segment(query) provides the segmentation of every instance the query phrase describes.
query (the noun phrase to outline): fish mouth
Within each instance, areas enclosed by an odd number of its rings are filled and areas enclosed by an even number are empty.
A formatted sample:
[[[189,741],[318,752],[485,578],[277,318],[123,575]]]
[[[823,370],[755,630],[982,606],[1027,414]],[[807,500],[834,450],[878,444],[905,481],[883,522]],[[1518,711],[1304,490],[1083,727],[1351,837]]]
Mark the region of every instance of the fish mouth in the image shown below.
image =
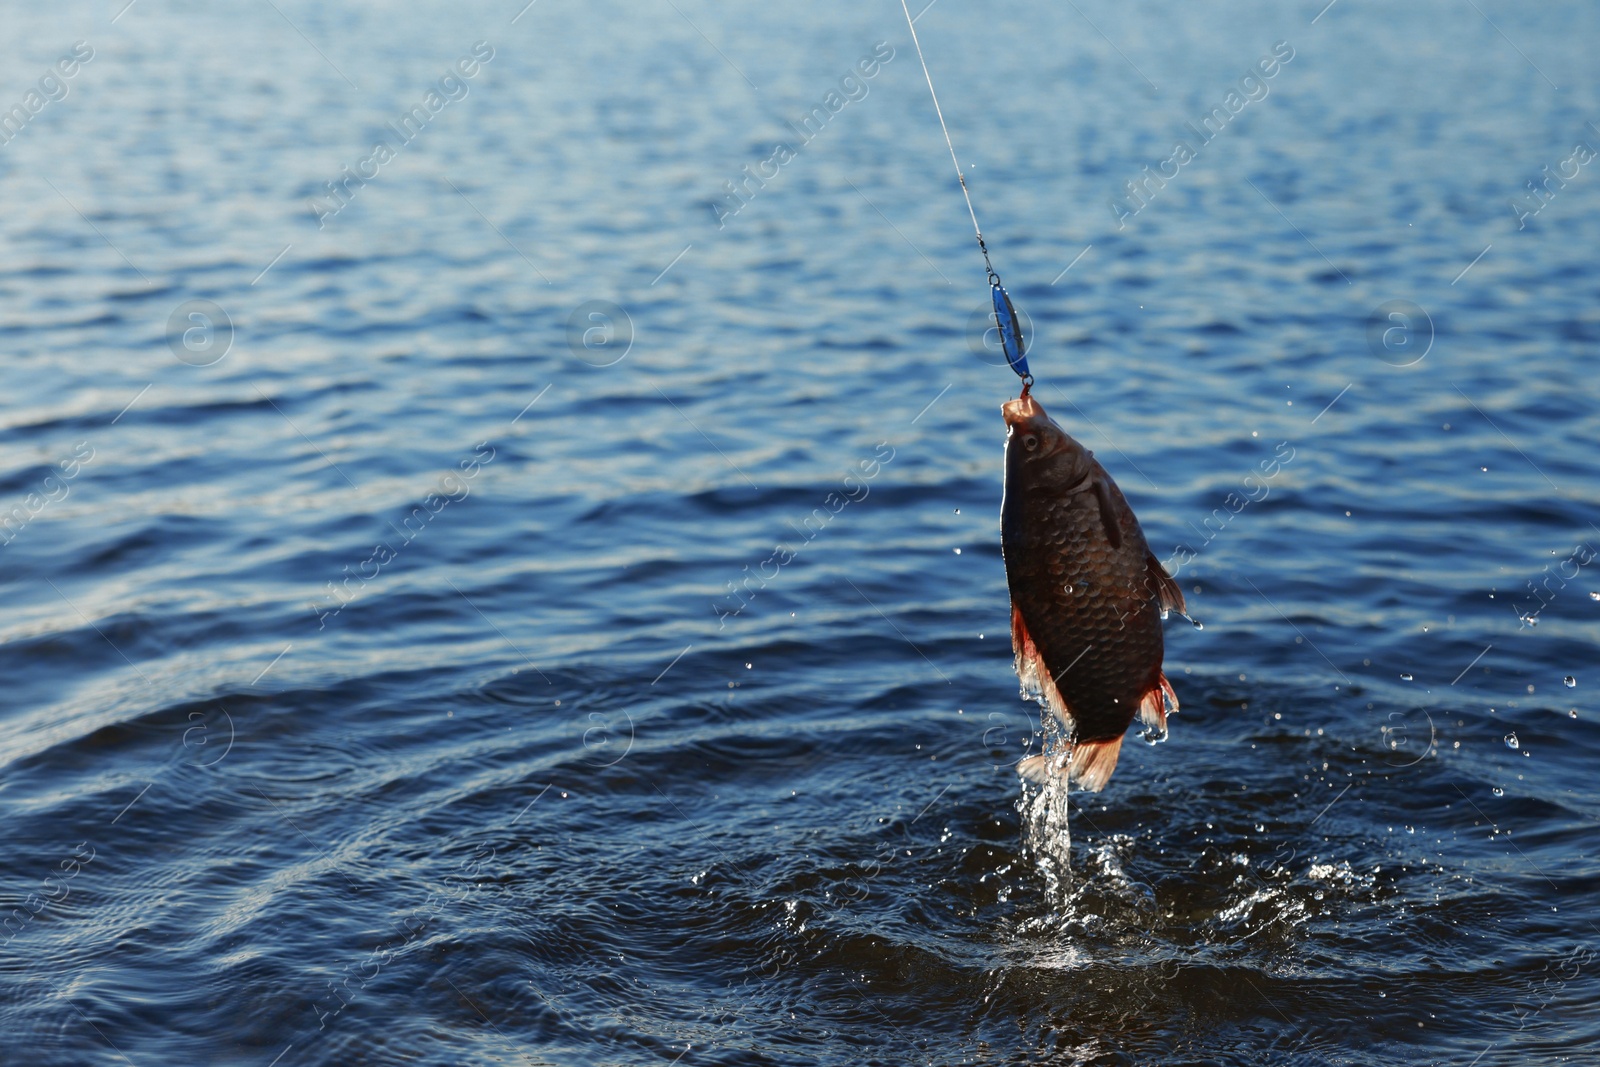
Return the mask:
[[[1002,407],[1002,414],[1007,426],[1014,428],[1022,428],[1038,421],[1049,421],[1049,417],[1030,393],[1004,403]]]
[[[1011,434],[1034,433],[1041,438],[1048,447],[1029,455],[1030,460],[1045,459],[1079,446],[1049,416],[1031,394],[1027,394],[1009,401],[1002,406],[1002,414]]]

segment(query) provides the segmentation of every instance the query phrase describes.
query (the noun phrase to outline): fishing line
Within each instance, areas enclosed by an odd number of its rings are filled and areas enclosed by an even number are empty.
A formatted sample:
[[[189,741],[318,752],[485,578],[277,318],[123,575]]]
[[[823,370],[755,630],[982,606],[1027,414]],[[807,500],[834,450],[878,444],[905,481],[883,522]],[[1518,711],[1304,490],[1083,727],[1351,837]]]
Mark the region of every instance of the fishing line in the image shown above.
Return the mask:
[[[996,326],[999,332],[1008,363],[1023,381],[1022,395],[1027,396],[1033,382],[1025,357],[1025,347],[1019,320],[1008,294],[992,264],[988,250],[978,222],[968,188],[948,130],[906,1],[900,0],[916,51],[928,85],[933,104],[957,174],[959,184],[973,223],[978,244],[983,257],[990,286]]]

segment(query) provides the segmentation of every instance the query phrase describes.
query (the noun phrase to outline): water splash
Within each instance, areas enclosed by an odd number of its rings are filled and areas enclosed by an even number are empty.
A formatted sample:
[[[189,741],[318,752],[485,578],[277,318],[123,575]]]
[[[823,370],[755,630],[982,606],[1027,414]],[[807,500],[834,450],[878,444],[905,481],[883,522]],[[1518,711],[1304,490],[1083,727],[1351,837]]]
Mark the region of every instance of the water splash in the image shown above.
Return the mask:
[[[1043,751],[1049,759],[1052,771],[1041,785],[1024,780],[1023,791],[1016,808],[1023,817],[1023,854],[1032,861],[1044,879],[1048,898],[1062,904],[1066,902],[1072,884],[1069,818],[1069,797],[1070,789],[1067,766],[1071,749],[1062,727],[1053,715],[1047,712],[1043,715],[1044,729]]]

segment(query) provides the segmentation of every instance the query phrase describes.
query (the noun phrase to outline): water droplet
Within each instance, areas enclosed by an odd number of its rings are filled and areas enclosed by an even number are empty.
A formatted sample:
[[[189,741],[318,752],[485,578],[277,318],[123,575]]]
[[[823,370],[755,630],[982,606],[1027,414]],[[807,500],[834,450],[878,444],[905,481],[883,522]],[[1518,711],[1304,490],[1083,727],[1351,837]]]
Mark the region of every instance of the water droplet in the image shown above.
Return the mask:
[[[1563,678],[1563,684],[1569,688],[1574,688],[1577,684],[1574,676],[1568,675]]]
[[[957,508],[953,510],[955,514],[961,514],[961,508]]]
[[[749,662],[748,661],[745,665],[747,669],[753,669],[753,664]]]
[[[1494,787],[1492,790],[1493,795],[1497,797],[1504,797],[1504,790],[1500,787]]]
[[[958,547],[953,549],[955,555],[960,555],[962,550]]]
[[[1256,824],[1255,828],[1256,832],[1261,833],[1265,830],[1264,824]]]
[[[1204,624],[1199,620],[1195,619],[1191,619],[1193,627],[1197,630],[1204,630]]]
[[[1063,591],[1068,594],[1074,593],[1074,586],[1070,583],[1066,583],[1063,587]]]
[[[1414,676],[1410,673],[1401,673],[1399,677],[1405,681],[1410,681],[1414,680]]]
[[[1505,735],[1504,740],[1506,745],[1511,749],[1515,750],[1520,748],[1520,743],[1514,732]]]
[[[1576,719],[1578,718],[1578,712],[1576,708],[1571,708],[1569,711],[1569,717]]]
[[[1600,591],[1591,591],[1588,596],[1593,600],[1600,601]]]
[[[1415,830],[1413,826],[1405,825],[1405,831],[1409,834],[1414,834]]]

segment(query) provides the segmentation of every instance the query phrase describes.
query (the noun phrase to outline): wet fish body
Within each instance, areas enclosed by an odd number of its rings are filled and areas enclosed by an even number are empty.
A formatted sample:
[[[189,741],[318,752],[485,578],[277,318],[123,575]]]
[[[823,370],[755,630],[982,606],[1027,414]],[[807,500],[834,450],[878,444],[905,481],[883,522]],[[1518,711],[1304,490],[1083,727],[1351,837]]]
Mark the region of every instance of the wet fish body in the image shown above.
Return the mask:
[[[1012,634],[1015,665],[1025,697],[1036,698],[1057,717],[1065,731],[1067,751],[1046,751],[1019,764],[1019,772],[1037,782],[1065,772],[1075,786],[1092,791],[1102,789],[1115,769],[1125,731],[1136,715],[1158,736],[1165,737],[1166,715],[1177,710],[1177,698],[1162,671],[1164,648],[1162,619],[1168,610],[1186,610],[1181,591],[1149,549],[1136,517],[1112,478],[1090,452],[1057,425],[1030,394],[1002,406],[1008,428],[1001,527],[1003,553],[1012,604]]]

